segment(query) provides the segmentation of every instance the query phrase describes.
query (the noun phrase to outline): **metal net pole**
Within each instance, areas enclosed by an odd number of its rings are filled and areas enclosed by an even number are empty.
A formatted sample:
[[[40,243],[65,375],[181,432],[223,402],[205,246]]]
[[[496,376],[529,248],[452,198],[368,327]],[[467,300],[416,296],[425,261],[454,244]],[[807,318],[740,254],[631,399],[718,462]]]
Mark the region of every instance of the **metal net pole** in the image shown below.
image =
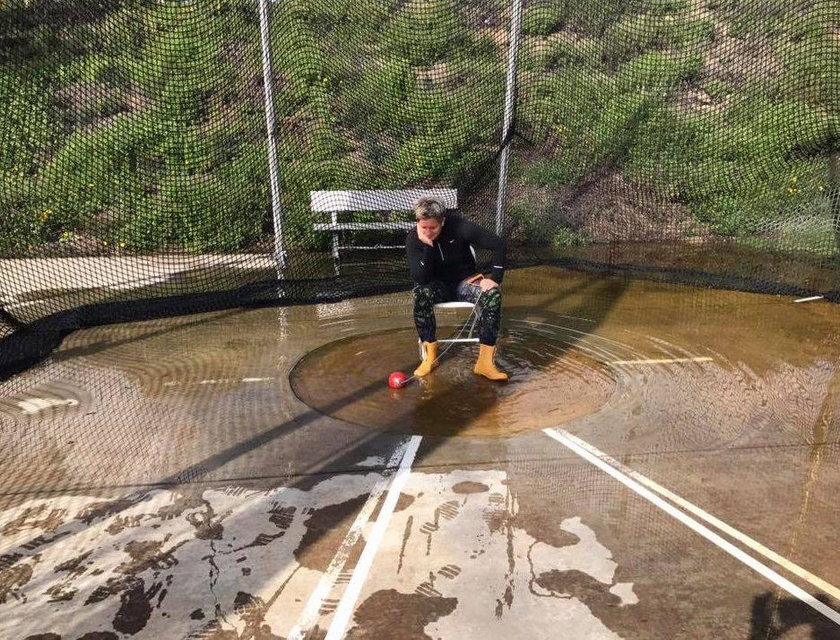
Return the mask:
[[[282,278],[282,272],[285,267],[286,258],[283,239],[283,224],[280,197],[280,191],[279,170],[277,156],[273,82],[274,73],[271,59],[269,29],[268,0],[259,0],[260,29],[263,69],[263,80],[266,118],[272,213],[274,232],[274,256],[278,279]]]
[[[496,233],[502,236],[505,224],[505,219],[504,215],[506,203],[510,153],[510,136],[514,122],[516,93],[516,78],[518,58],[521,38],[522,10],[522,0],[513,0],[511,26],[506,79],[506,90],[504,116],[504,124],[502,134],[502,151],[500,164],[496,219]]]

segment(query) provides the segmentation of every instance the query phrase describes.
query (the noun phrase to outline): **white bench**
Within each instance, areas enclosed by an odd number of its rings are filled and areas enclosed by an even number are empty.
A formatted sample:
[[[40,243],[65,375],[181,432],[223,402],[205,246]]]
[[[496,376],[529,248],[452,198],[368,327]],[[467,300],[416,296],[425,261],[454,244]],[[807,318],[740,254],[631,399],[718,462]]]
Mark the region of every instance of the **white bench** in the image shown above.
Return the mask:
[[[404,249],[404,244],[363,246],[350,244],[341,245],[341,233],[356,231],[390,231],[407,230],[417,224],[413,217],[400,221],[360,222],[341,221],[339,217],[342,212],[389,212],[400,211],[411,212],[415,203],[422,197],[432,197],[438,199],[448,209],[454,209],[458,207],[457,190],[440,188],[436,189],[380,190],[331,191],[310,191],[310,208],[313,213],[329,214],[330,218],[329,222],[312,224],[315,232],[328,232],[332,234],[332,252],[335,276],[340,274],[340,255],[342,251],[359,250]]]
[[[344,250],[404,249],[404,244],[363,246],[357,245],[342,245],[340,241],[340,233],[350,231],[380,231],[409,230],[417,224],[413,216],[403,221],[359,222],[341,222],[338,216],[343,212],[375,211],[382,212],[404,211],[411,212],[416,202],[423,197],[431,197],[440,201],[446,209],[456,209],[458,205],[457,190],[440,188],[435,189],[379,190],[325,191],[310,191],[310,208],[313,213],[324,213],[330,215],[330,222],[312,224],[315,232],[328,232],[332,234],[332,252],[335,276],[340,274],[340,253]],[[466,338],[441,339],[437,342],[448,343],[456,342],[471,343],[479,342],[479,338],[473,336],[476,321],[474,317]],[[436,304],[434,309],[473,309],[473,303],[457,301]],[[420,357],[424,357],[422,343],[419,343]]]

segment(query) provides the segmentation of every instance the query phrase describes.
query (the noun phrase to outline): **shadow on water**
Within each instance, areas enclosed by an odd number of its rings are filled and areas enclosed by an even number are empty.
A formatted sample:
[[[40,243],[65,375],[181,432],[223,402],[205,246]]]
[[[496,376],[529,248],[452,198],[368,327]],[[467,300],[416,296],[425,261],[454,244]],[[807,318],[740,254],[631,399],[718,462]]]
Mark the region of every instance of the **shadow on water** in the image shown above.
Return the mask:
[[[776,640],[783,637],[791,630],[802,627],[809,628],[812,640],[834,640],[839,637],[837,624],[822,615],[799,599],[779,597],[778,594],[768,592],[753,599],[749,640]],[[832,608],[831,599],[822,594],[813,594],[815,599]]]
[[[203,477],[216,471],[225,465],[283,436],[296,431],[317,419],[330,415],[343,406],[354,403],[360,398],[381,389],[383,381],[379,379],[350,394],[338,398],[318,411],[307,410],[290,420],[234,445],[182,470],[160,479],[149,482],[147,486],[169,485],[201,481]],[[622,279],[590,281],[558,293],[537,307],[504,307],[504,313],[511,315],[527,312],[529,318],[549,323],[561,323],[571,317],[586,318],[589,330],[593,330],[603,322],[610,309],[621,296],[628,284]],[[120,341],[98,344],[91,351],[81,348],[62,353],[62,359],[85,356],[122,343],[131,342],[199,324],[206,324],[222,317],[233,315],[242,311],[234,311],[222,316],[218,315]],[[374,432],[330,466],[341,471],[352,470],[359,458],[370,455],[364,446],[381,437],[395,434]],[[549,308],[569,296],[587,291],[591,291],[586,301],[559,314]],[[455,384],[449,389],[441,389],[435,397],[435,403],[459,402],[463,392],[462,386]],[[534,368],[545,366],[575,345],[571,340],[562,350],[549,353],[534,353]],[[73,490],[118,488],[126,485],[111,484],[94,487],[72,487]],[[425,452],[430,452],[442,444],[429,445],[428,441],[418,454],[419,461]],[[396,428],[405,417],[397,414],[386,428]],[[417,363],[413,359],[404,363],[402,369],[409,370]],[[226,479],[232,481],[254,479],[248,476]],[[307,473],[319,473],[320,469],[310,468]],[[31,494],[44,489],[32,489],[24,493]],[[492,410],[492,403],[482,410]],[[4,491],[1,495],[15,495]]]
[[[245,313],[246,309],[235,309],[225,312],[218,312],[209,317],[200,318],[168,327],[156,328],[145,333],[117,340],[105,340],[53,352],[52,357],[53,362],[62,362],[81,357],[89,357],[109,349],[168,334],[179,330],[208,324]]]
[[[85,521],[89,522],[96,518],[114,516],[146,499],[150,490],[158,487],[175,486],[185,493],[203,491],[203,483],[226,483],[285,480],[281,486],[306,491],[321,482],[325,477],[343,473],[369,473],[389,470],[385,466],[360,468],[357,463],[373,455],[381,455],[387,460],[393,452],[395,440],[402,442],[405,436],[376,430],[338,448],[336,452],[323,454],[321,458],[291,478],[287,475],[238,475],[222,478],[210,476],[228,464],[294,433],[324,417],[324,413],[309,409],[297,416],[203,459],[197,463],[138,488],[129,495],[99,502],[93,510],[86,510]],[[538,318],[545,322],[558,323],[571,317],[586,318],[589,330],[593,330],[603,322],[628,285],[624,279],[594,280],[585,286],[558,292],[539,306],[503,308],[505,314],[527,313],[530,318]],[[61,538],[70,533],[69,524],[65,523],[52,532],[49,541],[39,536],[23,543],[17,547],[42,549],[64,542]],[[447,442],[447,438],[424,437],[413,465],[421,468],[424,459]],[[384,381],[378,380],[352,394],[336,400],[325,412],[330,412],[380,388]],[[549,309],[567,297],[578,293],[589,293],[585,301],[580,304],[566,309],[563,315]],[[293,553],[298,557],[327,535],[328,530],[324,529],[305,536]],[[463,391],[457,384],[436,394],[435,403],[458,402]],[[575,345],[573,339],[560,350],[537,357],[533,367],[545,366]],[[355,509],[331,522],[331,529],[346,526],[355,516]],[[72,487],[72,492],[129,488],[111,484],[95,487]],[[44,489],[34,489],[27,491],[0,495],[41,495]],[[21,555],[11,561],[13,565],[29,556]],[[414,367],[414,359],[405,363],[405,368]],[[237,526],[227,519],[223,526]],[[490,412],[492,403],[482,409]],[[62,490],[50,489],[51,494]],[[277,482],[271,482],[272,489]]]

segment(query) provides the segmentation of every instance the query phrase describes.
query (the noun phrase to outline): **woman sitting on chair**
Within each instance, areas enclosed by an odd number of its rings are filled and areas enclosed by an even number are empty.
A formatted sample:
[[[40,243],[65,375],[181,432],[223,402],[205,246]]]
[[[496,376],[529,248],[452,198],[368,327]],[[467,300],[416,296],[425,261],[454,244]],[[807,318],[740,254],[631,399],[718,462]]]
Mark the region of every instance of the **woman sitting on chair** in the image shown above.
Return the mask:
[[[406,248],[411,276],[414,281],[414,318],[418,333],[423,345],[424,359],[413,375],[426,376],[436,365],[437,355],[435,304],[453,301],[465,301],[475,303],[479,312],[479,334],[480,352],[473,372],[493,380],[508,380],[507,374],[497,369],[493,361],[500,320],[501,296],[499,287],[505,266],[506,244],[502,238],[452,212],[447,213],[442,203],[432,198],[422,198],[414,206],[417,225],[407,233]],[[490,278],[476,272],[476,262],[471,247],[493,250],[493,264]]]

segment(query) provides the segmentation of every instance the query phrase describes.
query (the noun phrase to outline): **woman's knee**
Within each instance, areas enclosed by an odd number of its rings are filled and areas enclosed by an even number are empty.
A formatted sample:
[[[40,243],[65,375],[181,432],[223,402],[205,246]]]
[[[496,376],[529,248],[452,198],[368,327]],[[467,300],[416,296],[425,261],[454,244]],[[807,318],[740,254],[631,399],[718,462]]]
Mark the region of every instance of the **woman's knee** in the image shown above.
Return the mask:
[[[435,294],[434,288],[430,285],[417,285],[414,289],[414,293],[415,307],[426,307],[430,308],[434,306]]]
[[[430,283],[425,285],[415,285],[413,290],[415,297],[415,299],[420,298],[433,298],[435,294],[434,288]]]
[[[494,288],[483,293],[480,299],[479,304],[482,309],[491,310],[491,311],[500,309],[502,300],[501,293],[498,288]]]

